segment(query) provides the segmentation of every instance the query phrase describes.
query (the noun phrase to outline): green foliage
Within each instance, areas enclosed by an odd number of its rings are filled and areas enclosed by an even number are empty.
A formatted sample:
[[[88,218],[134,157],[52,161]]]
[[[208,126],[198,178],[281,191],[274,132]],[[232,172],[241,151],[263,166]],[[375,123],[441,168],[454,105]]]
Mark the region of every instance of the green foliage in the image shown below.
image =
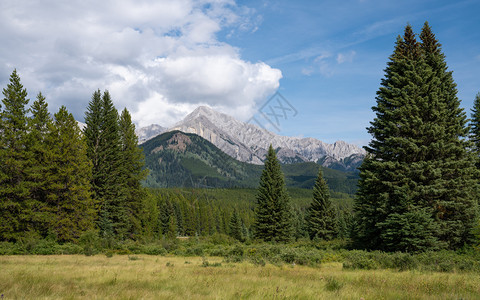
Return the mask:
[[[336,236],[337,230],[336,214],[331,202],[328,188],[321,171],[320,170],[313,190],[313,200],[307,211],[306,222],[307,230],[310,237],[312,239],[316,238],[329,240]]]
[[[50,228],[49,223],[52,217],[48,210],[48,199],[52,192],[49,185],[53,179],[50,176],[50,169],[52,166],[52,157],[54,156],[55,146],[49,139],[50,132],[54,127],[53,122],[48,112],[48,105],[43,95],[39,93],[31,108],[32,116],[28,121],[28,126],[29,130],[28,135],[29,149],[31,157],[31,163],[27,172],[28,176],[27,180],[30,181],[30,196],[32,203],[35,203],[35,207],[32,211],[36,229],[44,237]]]
[[[78,243],[81,245],[83,249],[83,253],[87,256],[91,256],[99,252],[100,244],[100,240],[98,235],[98,231],[91,230],[84,232],[81,236]]]
[[[145,198],[147,194],[139,182],[146,177],[146,171],[143,170],[144,158],[141,151],[137,146],[138,140],[135,134],[135,127],[128,112],[125,108],[120,117],[112,102],[109,92],[105,91],[103,95],[97,90],[93,95],[86,112],[85,117],[86,126],[85,132],[88,148],[87,153],[93,165],[92,184],[94,192],[94,197],[99,206],[99,216],[97,224],[103,237],[110,239],[114,236],[118,238],[139,238],[145,234],[151,237],[155,236],[155,231],[152,227],[155,223],[150,214],[146,213],[144,205],[148,205]],[[149,217],[143,218],[144,212]],[[146,233],[143,228],[147,229]]]
[[[242,225],[243,223],[240,218],[236,209],[235,208],[230,218],[229,225],[229,235],[239,241],[244,241],[244,238],[242,230]]]
[[[251,187],[256,185],[255,178],[258,178],[261,171],[259,166],[246,164],[235,160],[204,139],[196,135],[184,133],[177,131],[171,131],[158,136],[142,144],[143,149],[146,159],[146,166],[150,171],[145,182],[145,186],[152,187]]]
[[[253,230],[255,238],[267,241],[279,241],[283,242],[288,241],[292,238],[293,230],[292,210],[290,202],[290,198],[287,192],[284,181],[284,177],[282,172],[273,147],[270,145],[265,162],[265,166],[260,179],[255,210],[255,217],[253,226]]]
[[[344,285],[344,284],[340,282],[340,281],[333,277],[327,277],[326,280],[326,285],[325,287],[327,291],[339,291]]]
[[[472,141],[474,148],[474,152],[476,156],[476,162],[477,168],[480,168],[480,93],[477,93],[476,97],[475,97],[471,115],[470,134],[470,140]]]
[[[466,139],[468,133],[465,114],[456,95],[455,85],[446,65],[440,46],[426,22],[420,35],[422,42],[418,43],[410,26],[406,27],[403,38],[398,38],[395,48],[385,71],[385,77],[377,94],[377,104],[373,109],[376,115],[368,130],[374,137],[366,149],[368,154],[360,169],[360,178],[356,204],[358,226],[355,237],[358,247],[394,251],[422,251],[444,248],[454,249],[472,241],[471,232],[476,215],[476,204],[474,198],[477,183],[475,179],[476,171],[473,167],[473,158],[469,152],[470,144]]]
[[[146,178],[147,171],[143,170],[144,162],[144,157],[141,149],[138,148],[138,139],[135,133],[135,125],[132,123],[131,116],[127,109],[124,109],[120,117],[119,124],[119,129],[121,148],[121,154],[120,173],[122,184],[122,193],[126,199],[125,202],[129,235],[133,238],[137,237],[141,234],[142,228],[142,215],[144,212],[143,206],[146,193],[140,182]]]
[[[90,192],[91,164],[86,155],[86,145],[75,120],[72,114],[71,115],[63,105],[56,114],[53,128],[51,130],[48,138],[50,143],[55,146],[52,150],[48,162],[48,166],[46,188],[48,190],[46,210],[49,215],[49,227],[59,241],[75,241],[81,236],[82,232],[92,229],[96,215],[93,202]]]
[[[2,99],[3,109],[0,113],[1,124],[0,149],[0,235],[0,240],[16,240],[22,232],[31,230],[34,221],[32,217],[32,210],[37,205],[30,200],[30,185],[27,171],[31,165],[28,140],[27,137],[28,130],[27,125],[27,107],[28,101],[26,88],[25,90],[15,69],[10,77],[10,83],[3,90],[4,99]]]

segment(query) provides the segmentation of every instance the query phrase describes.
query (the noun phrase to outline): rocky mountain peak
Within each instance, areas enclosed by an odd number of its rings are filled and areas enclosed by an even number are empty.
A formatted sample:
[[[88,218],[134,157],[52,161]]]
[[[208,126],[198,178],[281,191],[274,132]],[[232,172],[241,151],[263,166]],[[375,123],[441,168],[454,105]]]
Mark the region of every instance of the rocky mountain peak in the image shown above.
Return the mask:
[[[206,139],[232,157],[241,161],[256,164],[262,164],[270,144],[279,151],[277,155],[281,162],[288,163],[306,161],[322,162],[325,165],[343,165],[346,158],[352,157],[359,158],[348,160],[359,163],[365,154],[364,150],[355,145],[347,143],[343,141],[338,141],[333,144],[328,144],[313,138],[301,138],[281,136],[261,128],[255,125],[242,122],[226,114],[218,112],[207,106],[200,106],[181,121],[176,124],[167,131],[179,130],[184,132],[196,134]],[[349,165],[344,168],[349,169]]]

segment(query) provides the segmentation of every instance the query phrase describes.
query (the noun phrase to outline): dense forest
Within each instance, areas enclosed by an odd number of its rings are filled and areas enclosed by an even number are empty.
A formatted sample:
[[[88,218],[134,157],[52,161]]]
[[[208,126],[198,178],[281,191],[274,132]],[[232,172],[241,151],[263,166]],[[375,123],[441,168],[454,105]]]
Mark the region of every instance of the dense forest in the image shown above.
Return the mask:
[[[376,115],[368,130],[373,138],[366,148],[368,154],[360,168],[360,179],[354,201],[355,177],[334,181],[338,174],[313,163],[281,166],[276,157],[275,150],[270,146],[264,166],[258,168],[234,161],[205,140],[192,145],[193,152],[185,156],[166,150],[163,144],[179,132],[167,133],[149,141],[139,148],[129,110],[118,112],[108,91],[95,90],[85,113],[86,127],[81,131],[71,113],[63,106],[51,117],[45,97],[40,92],[32,105],[16,71],[11,74],[0,109],[0,243],[16,243],[34,239],[52,239],[59,243],[77,243],[90,239],[101,239],[106,249],[122,241],[148,241],[175,240],[179,237],[194,237],[228,235],[240,242],[260,241],[278,243],[287,243],[304,239],[315,241],[344,240],[352,247],[372,250],[414,252],[446,249],[453,250],[478,243],[479,211],[480,95],[476,98],[470,127],[465,111],[461,108],[452,74],[448,69],[439,43],[426,22],[417,41],[411,27],[407,26],[403,37],[399,37],[389,61],[373,109]],[[153,167],[160,157],[150,154],[145,161],[144,150],[148,153],[167,155],[171,159]],[[230,189],[208,189],[217,182]],[[309,170],[308,186],[295,183],[305,182],[305,170]],[[192,182],[204,178],[204,189]],[[187,178],[193,183],[187,188],[172,188],[185,185]],[[216,162],[215,168],[206,164]],[[184,135],[194,140],[195,135]]]

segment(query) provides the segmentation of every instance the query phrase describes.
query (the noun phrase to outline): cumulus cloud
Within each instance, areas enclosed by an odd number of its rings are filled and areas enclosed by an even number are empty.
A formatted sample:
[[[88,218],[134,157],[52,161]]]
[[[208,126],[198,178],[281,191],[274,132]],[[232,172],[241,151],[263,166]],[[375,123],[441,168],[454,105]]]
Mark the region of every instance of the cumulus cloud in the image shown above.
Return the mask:
[[[32,99],[39,90],[44,93],[53,111],[64,103],[81,121],[88,102],[96,89],[108,89],[119,109],[126,107],[131,111],[135,121],[142,126],[154,123],[169,126],[199,105],[208,105],[241,118],[248,118],[256,104],[264,100],[278,88],[282,73],[262,62],[253,63],[242,59],[238,49],[217,39],[217,33],[225,28],[231,32],[256,30],[260,18],[250,9],[238,5],[232,0],[175,0],[150,0],[136,1],[124,0],[88,1],[51,1],[5,0],[0,3],[0,69],[12,71],[16,67]],[[8,80],[7,72],[1,71],[0,82],[4,87]]]

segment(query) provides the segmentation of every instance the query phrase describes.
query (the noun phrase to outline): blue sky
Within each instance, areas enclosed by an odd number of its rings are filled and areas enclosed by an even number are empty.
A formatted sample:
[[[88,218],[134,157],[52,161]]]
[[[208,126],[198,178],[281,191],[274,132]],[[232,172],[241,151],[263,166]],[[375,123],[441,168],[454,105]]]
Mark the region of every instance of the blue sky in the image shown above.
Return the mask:
[[[476,93],[480,91],[480,33],[480,1],[366,1],[273,1],[269,2],[245,1],[240,2],[256,9],[262,19],[256,32],[229,38],[226,31],[223,38],[233,45],[241,48],[242,58],[253,61],[260,60],[282,71],[279,90],[298,110],[297,116],[281,123],[282,134],[294,136],[311,136],[330,142],[340,139],[364,145],[371,138],[365,129],[374,116],[371,111],[388,57],[392,53],[396,36],[403,33],[404,26],[409,22],[418,34],[425,21],[429,22],[443,47],[449,68],[454,71],[454,77],[458,86],[458,94],[464,108],[470,111]]]
[[[207,105],[245,121],[259,116],[258,109],[277,91],[296,109],[297,114],[280,120],[278,133],[282,135],[314,137],[330,143],[339,139],[365,146],[370,137],[365,129],[374,116],[371,110],[389,56],[392,52],[396,36],[401,35],[407,22],[419,33],[424,22],[428,21],[443,47],[449,68],[453,72],[462,104],[469,115],[475,94],[480,91],[480,17],[480,1],[379,1],[363,0],[341,1],[309,1],[159,0],[106,0],[99,3],[93,0],[51,1],[44,3],[26,0],[5,0],[0,3],[0,84],[4,88],[13,69],[17,69],[32,100],[40,90],[46,96],[53,113],[63,104],[81,121],[91,95],[96,89],[109,90],[118,109],[128,108],[139,127],[154,123],[169,127],[200,105]]]

